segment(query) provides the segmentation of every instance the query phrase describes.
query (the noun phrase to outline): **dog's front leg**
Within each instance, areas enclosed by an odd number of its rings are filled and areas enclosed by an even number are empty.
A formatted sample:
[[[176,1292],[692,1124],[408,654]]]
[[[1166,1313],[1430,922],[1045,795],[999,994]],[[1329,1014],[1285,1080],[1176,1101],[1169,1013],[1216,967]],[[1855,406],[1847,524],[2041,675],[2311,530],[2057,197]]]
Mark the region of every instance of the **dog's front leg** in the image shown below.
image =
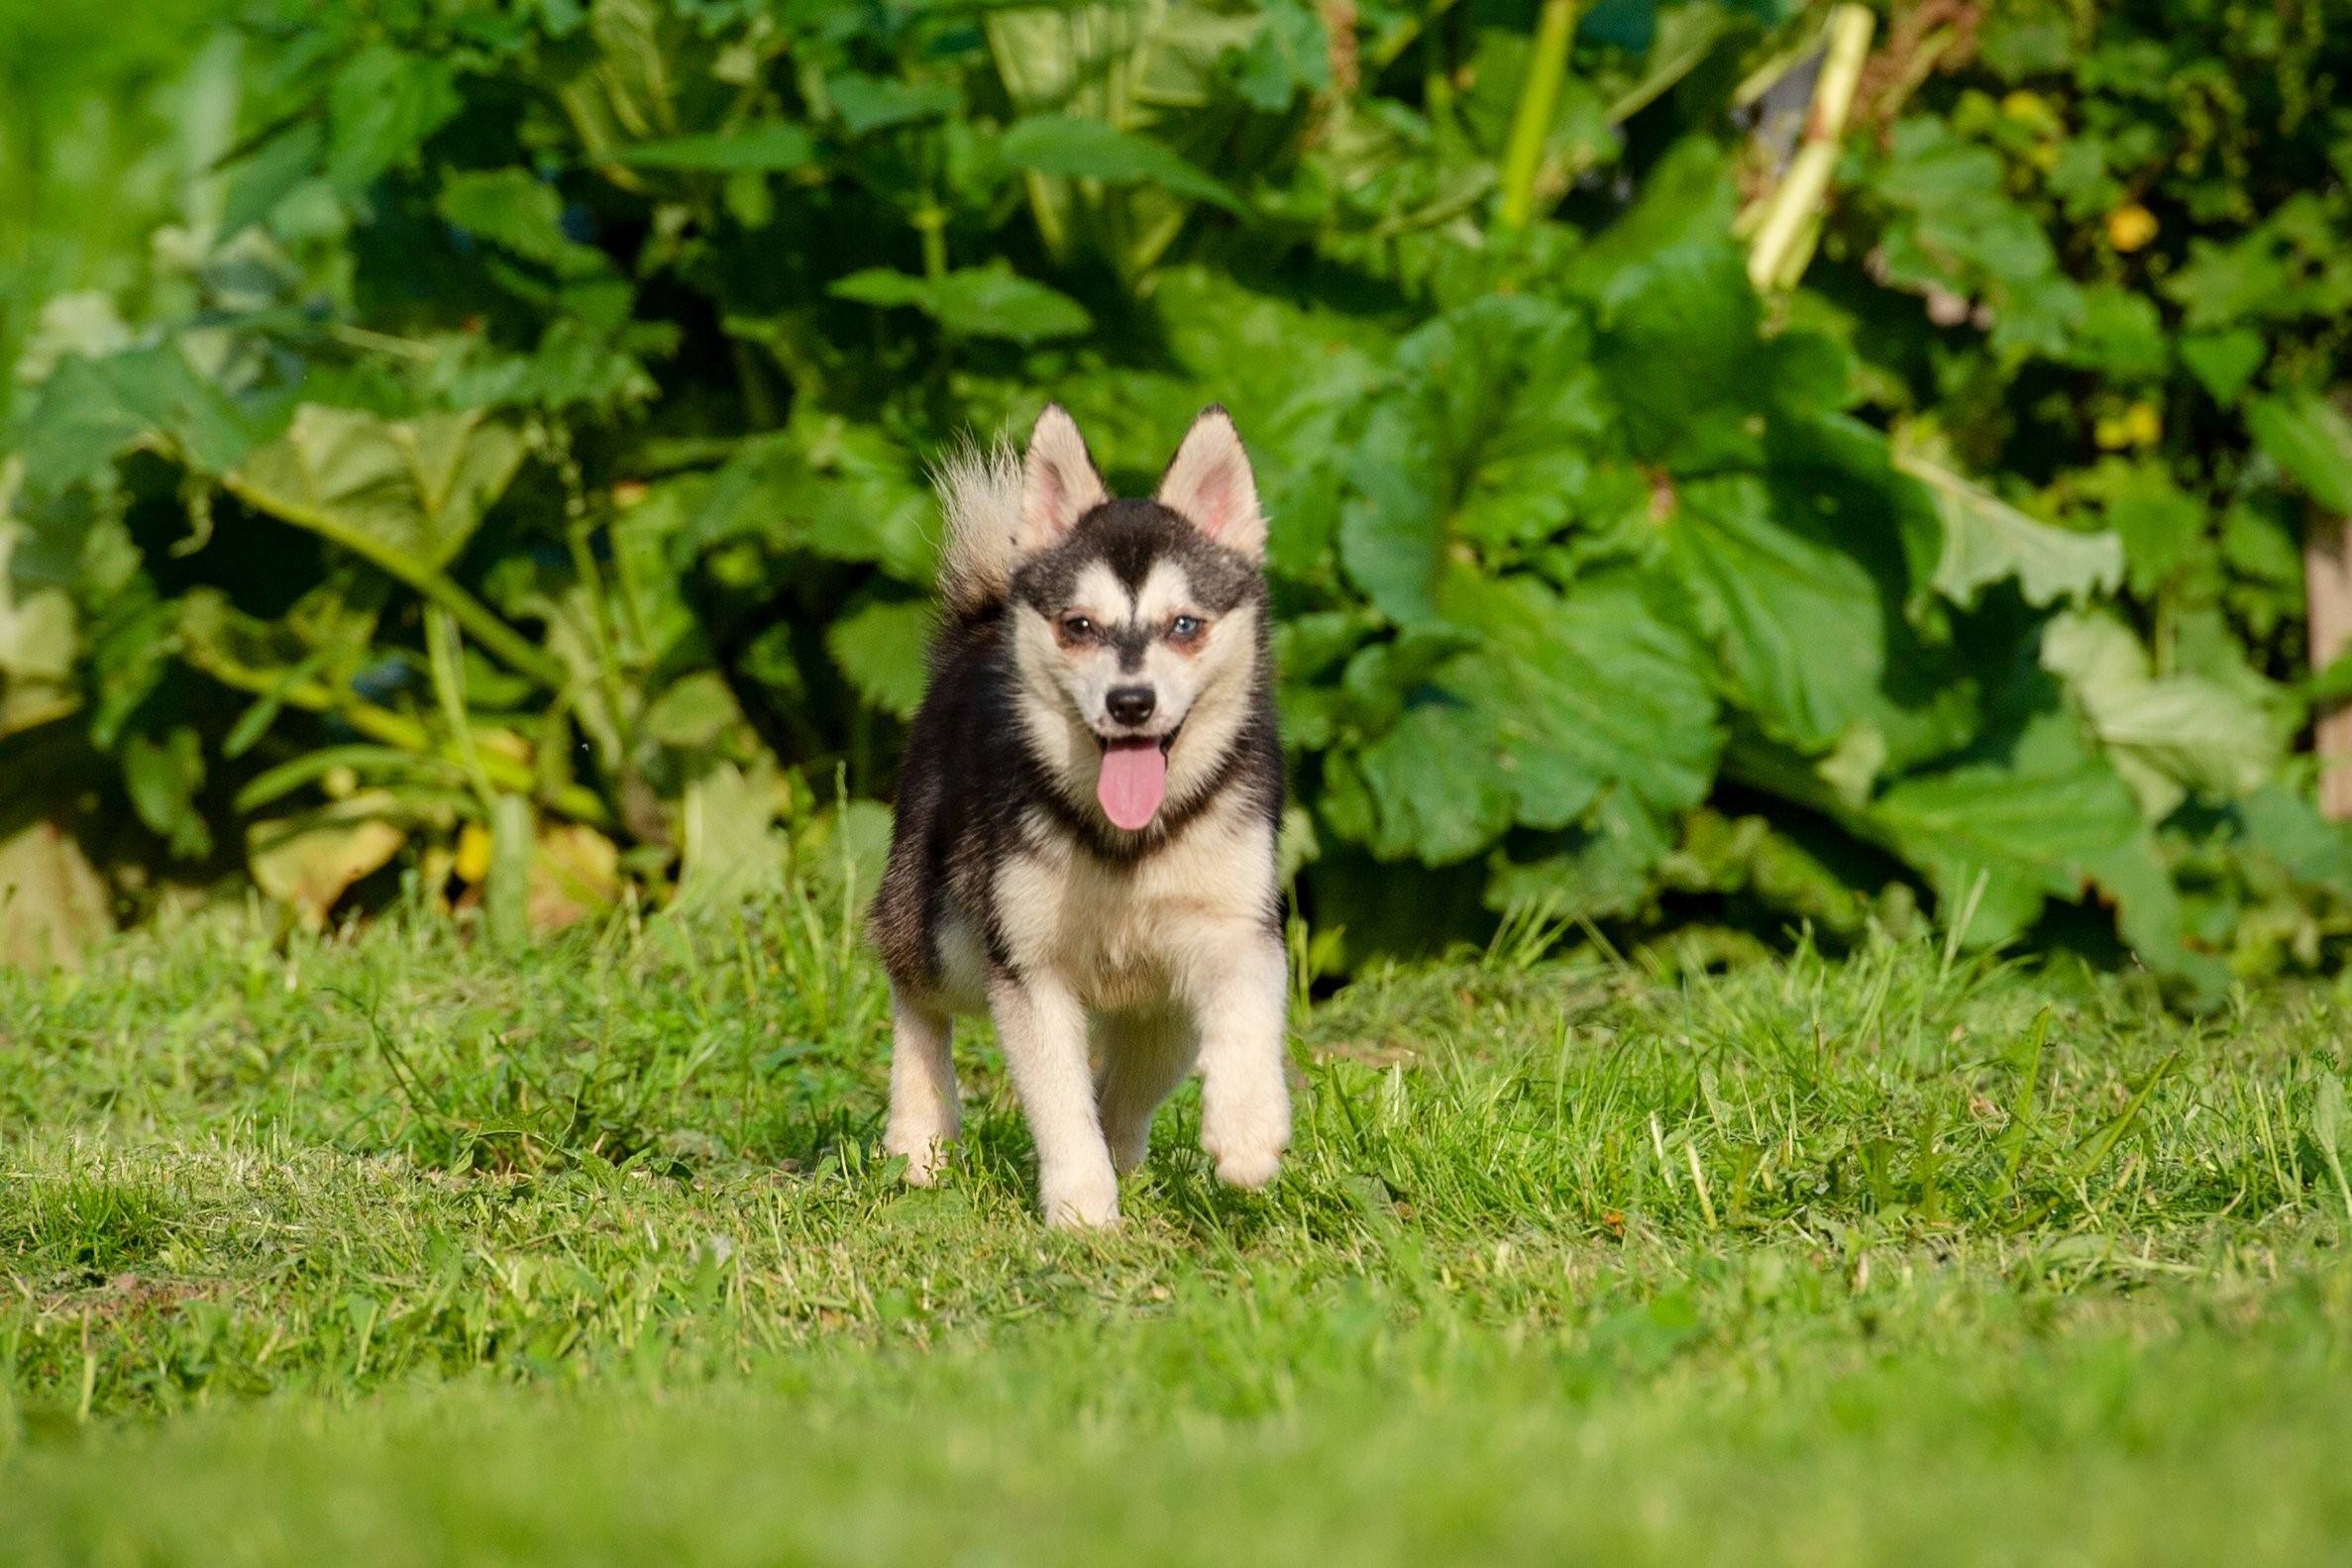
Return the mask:
[[[1117,1178],[1099,1120],[1088,1050],[1088,1034],[1083,1006],[1071,989],[1050,975],[1034,974],[1000,978],[990,984],[991,1004],[1010,1075],[1028,1121],[1038,1158],[1040,1207],[1049,1226],[1090,1227],[1110,1225],[1118,1219]]]
[[[1286,959],[1279,937],[1257,927],[1245,927],[1203,947],[1188,983],[1200,1035],[1199,1063],[1203,1081],[1202,1143],[1224,1181],[1247,1189],[1260,1188],[1273,1179],[1291,1136],[1291,1110],[1285,1074]]]

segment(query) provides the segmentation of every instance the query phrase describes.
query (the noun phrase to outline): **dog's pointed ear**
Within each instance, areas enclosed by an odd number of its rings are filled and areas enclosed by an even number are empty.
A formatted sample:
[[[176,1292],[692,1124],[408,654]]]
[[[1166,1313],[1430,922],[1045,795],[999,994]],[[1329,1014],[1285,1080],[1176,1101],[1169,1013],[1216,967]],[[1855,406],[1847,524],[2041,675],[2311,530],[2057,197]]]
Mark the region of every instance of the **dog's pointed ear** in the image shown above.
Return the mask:
[[[1049,404],[1041,413],[1030,436],[1025,457],[1021,508],[1015,546],[1022,552],[1042,548],[1062,539],[1084,514],[1109,499],[1108,491],[1075,421],[1059,404]]]
[[[1222,406],[1211,406],[1196,418],[1156,489],[1155,500],[1183,516],[1216,542],[1254,560],[1262,558],[1267,534],[1251,467],[1232,420]]]

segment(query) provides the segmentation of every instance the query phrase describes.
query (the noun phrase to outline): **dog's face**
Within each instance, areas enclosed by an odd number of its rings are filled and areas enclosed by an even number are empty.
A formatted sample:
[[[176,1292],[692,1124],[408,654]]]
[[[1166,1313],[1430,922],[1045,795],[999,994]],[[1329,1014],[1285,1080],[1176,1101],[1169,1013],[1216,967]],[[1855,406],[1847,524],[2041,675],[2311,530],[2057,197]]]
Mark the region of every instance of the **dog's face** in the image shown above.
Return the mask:
[[[1181,799],[1222,757],[1244,719],[1263,649],[1263,528],[1247,459],[1228,416],[1214,408],[1197,419],[1151,501],[1110,499],[1073,421],[1055,406],[1041,417],[1027,454],[1021,526],[1013,580],[1016,655],[1031,741],[1075,790],[1089,787],[1112,825],[1134,832],[1148,827],[1171,794]]]

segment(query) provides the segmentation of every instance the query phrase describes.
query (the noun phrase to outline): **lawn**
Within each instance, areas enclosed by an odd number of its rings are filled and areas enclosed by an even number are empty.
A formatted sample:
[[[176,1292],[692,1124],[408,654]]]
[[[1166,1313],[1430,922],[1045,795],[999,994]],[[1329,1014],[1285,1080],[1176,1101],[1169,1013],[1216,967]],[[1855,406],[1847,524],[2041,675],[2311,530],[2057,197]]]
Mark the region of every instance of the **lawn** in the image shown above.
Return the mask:
[[[2131,980],[2052,983],[1914,941],[1675,978],[1619,961],[1532,962],[1519,952],[1370,977],[1298,1014],[1299,1140],[1281,1181],[1254,1199],[1219,1190],[1194,1144],[1197,1099],[1178,1098],[1112,1236],[1048,1236],[1032,1216],[1025,1134],[987,1047],[966,1045],[970,1132],[942,1189],[909,1193],[874,1156],[888,1038],[880,981],[827,895],[785,894],[732,921],[648,916],[504,954],[421,916],[322,939],[212,918],[124,939],[77,976],[0,978],[0,1560],[34,1563],[1101,1561],[1739,1560],[1779,1562],[2326,1560],[2352,1537],[2352,1316],[2338,1061],[2352,1008],[2328,992],[2264,993],[2203,1020],[2167,1012]]]

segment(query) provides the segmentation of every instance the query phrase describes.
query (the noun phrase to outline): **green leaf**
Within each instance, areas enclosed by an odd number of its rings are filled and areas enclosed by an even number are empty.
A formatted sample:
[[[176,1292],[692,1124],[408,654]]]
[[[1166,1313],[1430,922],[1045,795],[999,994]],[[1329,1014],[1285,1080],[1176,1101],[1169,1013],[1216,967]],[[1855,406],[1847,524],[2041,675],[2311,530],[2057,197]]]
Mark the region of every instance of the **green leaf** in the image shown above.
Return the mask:
[[[834,296],[882,306],[912,306],[929,315],[950,333],[971,337],[1001,337],[1027,344],[1080,334],[1092,328],[1092,317],[1075,301],[1046,285],[1016,275],[1001,258],[986,265],[952,271],[933,279],[883,268],[867,268],[835,281],[828,289]]]
[[[2333,1177],[2348,1219],[2352,1219],[2352,1180],[2348,1180],[2342,1158],[2343,1133],[2346,1120],[2345,1094],[2343,1084],[2334,1071],[2322,1068],[2314,1092],[2309,1123],[2312,1139],[2318,1145]]]
[[[2185,336],[2179,340],[2179,353],[2183,361],[2217,403],[2225,407],[2234,406],[2267,357],[2267,344],[2255,329],[2242,327],[2214,333]]]
[[[1611,285],[1595,362],[1624,412],[1631,447],[1638,458],[1684,471],[1758,460],[1761,434],[1754,416],[1767,406],[1772,386],[1759,342],[1760,306],[1738,248],[1719,238],[1675,248],[1651,259],[1643,268]]]
[[[1232,191],[1158,142],[1098,120],[1059,115],[1025,117],[1006,131],[999,154],[1009,165],[1050,174],[1100,180],[1112,184],[1149,183],[1241,216],[1246,210]]]
[[[1425,434],[1412,461],[1434,460],[1445,482],[1451,534],[1481,545],[1497,547],[1543,539],[1571,519],[1576,497],[1587,487],[1591,457],[1608,423],[1598,377],[1590,368],[1591,333],[1580,315],[1542,301],[1519,297],[1480,301],[1416,333],[1399,346],[1395,361]]]
[[[1667,526],[1670,557],[1700,606],[1702,621],[1719,642],[1725,673],[1768,733],[1806,750],[1828,750],[1852,724],[1871,713],[1886,670],[1889,611],[1898,611],[1903,595],[1884,563],[1870,563],[1847,547],[1877,520],[1825,516],[1794,488],[1754,474],[1696,480],[1684,487]]]
[[[2301,487],[2331,513],[2352,518],[2352,421],[2324,397],[2299,388],[2260,397],[2247,409],[2248,424],[2259,446]]]
[[[775,885],[787,868],[788,846],[774,826],[791,792],[766,762],[747,774],[733,763],[721,762],[687,785],[681,812],[683,845],[680,882],[672,907],[681,911],[725,908]]]
[[[1432,616],[1447,550],[1458,543],[1487,556],[1508,557],[1579,520],[1598,532],[1614,534],[1627,522],[1621,506],[1595,516],[1587,504],[1608,489],[1597,459],[1609,421],[1598,378],[1589,366],[1591,333],[1581,313],[1529,298],[1494,298],[1454,311],[1412,334],[1395,351],[1395,390],[1377,405],[1348,463],[1354,494],[1342,516],[1339,539],[1341,563],[1384,614],[1401,624]]]
[[[2200,498],[2183,490],[2165,464],[2154,460],[2131,462],[2112,458],[2102,461],[2082,482],[2083,491],[2099,499],[2122,544],[2131,587],[2141,594],[2150,594],[2209,555],[2207,509]]]
[[[165,839],[172,855],[181,859],[201,859],[212,851],[212,835],[193,799],[202,783],[205,771],[200,737],[194,728],[180,724],[160,741],[137,735],[126,740],[122,754],[125,784],[136,813],[149,828]]]
[[[101,482],[113,461],[133,446],[153,446],[204,472],[220,472],[234,466],[272,423],[267,412],[245,410],[211,379],[195,370],[177,344],[166,343],[92,360],[75,357],[63,361],[41,388],[38,401],[16,431],[15,447],[24,454],[26,486],[35,494],[53,494],[77,482]]]
[[[456,116],[462,105],[453,64],[444,57],[406,52],[385,44],[374,44],[361,51],[337,70],[328,92],[329,139],[326,161],[327,176],[344,195],[356,194],[392,167],[410,159],[434,132]]]
[[[491,800],[490,825],[492,849],[482,888],[483,928],[495,948],[510,952],[526,944],[529,937],[528,906],[532,866],[536,844],[536,815],[530,800],[519,794],[501,791]]]
[[[1656,581],[1617,572],[1581,579],[1563,596],[1525,576],[1465,579],[1446,606],[1451,619],[1481,631],[1485,643],[1441,673],[1439,681],[1489,715],[1497,758],[1515,795],[1514,820],[1525,827],[1559,830],[1577,821],[1609,790],[1622,790],[1661,816],[1697,805],[1712,784],[1721,743],[1705,649],[1660,606],[1666,590]]]
[[[784,172],[815,162],[819,150],[814,136],[802,126],[780,121],[754,121],[732,131],[651,140],[612,150],[611,159],[630,166],[670,170],[730,172],[747,171]]]
[[[2190,260],[2163,281],[2163,291],[2185,308],[2185,325],[2193,333],[2294,310],[2299,268],[2277,227],[2265,223],[2227,242],[2201,237],[2190,241]]]
[[[1912,115],[1892,127],[1887,157],[1874,169],[1871,191],[1896,214],[1883,233],[1881,255],[1888,282],[1913,289],[1945,288],[1966,298],[1990,292],[2004,307],[2056,279],[2056,256],[2047,234],[2034,215],[2009,195],[2001,159],[1992,150],[1966,141],[1941,119]]]
[[[2167,340],[2155,303],[2146,296],[2113,284],[2094,284],[2080,290],[2081,317],[2073,325],[2065,356],[2067,361],[2120,379],[2150,379],[2162,376],[2168,367]]]
[[[827,76],[824,89],[834,111],[851,134],[863,136],[877,130],[952,114],[960,105],[961,97],[952,82],[908,81],[853,72]]]
[[[79,622],[72,596],[65,586],[43,582],[29,571],[21,578],[16,571],[18,551],[31,558],[26,527],[0,511],[0,739],[35,728],[72,712],[80,700],[77,668]]]
[[[1382,614],[1399,625],[1410,625],[1436,617],[1436,584],[1445,560],[1445,525],[1435,456],[1418,444],[1427,434],[1416,429],[1413,409],[1399,400],[1376,407],[1351,458],[1348,478],[1355,493],[1343,505],[1337,532],[1338,557],[1348,576]]]
[[[2150,821],[2167,816],[2192,792],[2215,801],[2250,795],[2274,775],[2283,760],[2284,739],[2272,718],[2221,683],[2191,675],[2152,676],[2149,656],[2129,627],[2105,611],[2075,611],[2056,616],[2043,633],[2041,665],[2064,680],[2092,730],[2138,797]]]
[[[1682,138],[1665,151],[1644,180],[1636,203],[1571,259],[1565,282],[1575,293],[1595,300],[1604,310],[1616,308],[1648,289],[1659,271],[1688,267],[1692,253],[1723,249],[1737,211],[1737,184],[1729,175],[1725,146],[1710,135],[1696,133]]]
[[[2032,723],[2007,762],[1975,763],[1900,781],[1884,792],[1860,820],[1875,837],[1925,873],[1949,919],[1969,916],[1960,938],[1972,946],[2005,943],[2025,933],[2049,898],[2077,900],[2095,890],[2116,904],[2124,936],[2153,967],[2178,973],[2184,962],[2179,901],[2132,792],[2113,767],[2087,749],[2068,715],[2048,712]]]
[[[1528,577],[1462,580],[1446,610],[1461,630],[1436,629],[1360,655],[1350,665],[1346,684],[1360,693],[1349,717],[1366,725],[1380,718],[1380,686],[1399,691],[1403,707],[1391,727],[1360,751],[1336,757],[1331,824],[1380,857],[1445,865],[1483,850],[1513,824],[1555,831],[1577,823],[1610,797],[1646,822],[1669,816],[1705,796],[1721,743],[1702,651],[1655,602],[1657,585],[1619,574],[1586,580],[1564,598]],[[1478,639],[1467,652],[1448,653],[1465,636]],[[1647,828],[1661,854],[1667,839]],[[1422,677],[1427,659],[1446,658]]]
[[[299,409],[283,438],[252,452],[224,478],[229,488],[247,503],[356,551],[380,564],[399,563],[404,577],[438,572],[454,560],[514,474],[525,452],[518,432],[478,412],[423,414],[412,420],[389,421],[368,412],[309,404]]]
[[[1750,892],[1773,908],[1837,933],[1857,935],[1867,926],[1870,904],[1849,879],[1764,816],[1731,819],[1704,807],[1689,816],[1680,843],[1659,868],[1659,881],[1680,891]]]
[[[221,236],[231,239],[253,224],[265,222],[295,189],[317,176],[325,151],[325,130],[319,121],[305,119],[274,136],[222,171],[227,186],[221,216]]]
[[[1325,818],[1340,836],[1365,844],[1377,858],[1392,861],[1414,859],[1435,867],[1466,859],[1488,845],[1509,826],[1517,801],[1502,767],[1491,715],[1448,693],[1433,690],[1421,694],[1390,731],[1357,752],[1336,754],[1330,759]]]
[[[1628,794],[1614,791],[1599,804],[1590,823],[1568,835],[1562,848],[1538,860],[1519,864],[1498,853],[1487,891],[1486,902],[1497,911],[1529,906],[1554,919],[1602,919],[1631,913],[1640,908],[1656,889],[1657,868],[1675,846],[1669,826]]]
[[[520,168],[456,172],[444,179],[437,208],[450,223],[525,259],[572,272],[602,270],[608,265],[600,251],[570,239],[562,225],[563,201],[555,186]]]
[[[672,684],[646,708],[639,725],[643,733],[661,744],[685,750],[697,750],[714,745],[729,728],[741,722],[742,712],[724,678],[714,671],[703,670],[689,674]]]
[[[683,566],[731,539],[756,538],[779,550],[804,549],[832,559],[879,564],[901,582],[928,582],[936,565],[936,507],[930,491],[916,476],[913,459],[881,431],[801,405],[790,430],[744,441],[708,482],[681,529],[667,541],[671,562]]]
[[[818,899],[862,909],[878,884],[888,858],[893,826],[890,808],[874,800],[848,799],[819,808],[795,826],[790,847],[792,868]]]
[[[924,656],[937,616],[929,603],[921,600],[876,600],[846,614],[829,626],[825,646],[859,694],[873,706],[902,718],[910,717],[921,703],[926,673]]]
[[[2045,607],[2063,598],[2078,600],[2113,592],[2121,583],[2125,565],[2122,543],[2114,532],[2083,533],[2040,522],[1945,467],[1915,453],[1897,455],[1894,465],[1926,487],[1943,525],[1943,545],[1933,583],[1938,592],[1963,608],[1973,604],[1984,585],[2014,577],[2027,603]]]

